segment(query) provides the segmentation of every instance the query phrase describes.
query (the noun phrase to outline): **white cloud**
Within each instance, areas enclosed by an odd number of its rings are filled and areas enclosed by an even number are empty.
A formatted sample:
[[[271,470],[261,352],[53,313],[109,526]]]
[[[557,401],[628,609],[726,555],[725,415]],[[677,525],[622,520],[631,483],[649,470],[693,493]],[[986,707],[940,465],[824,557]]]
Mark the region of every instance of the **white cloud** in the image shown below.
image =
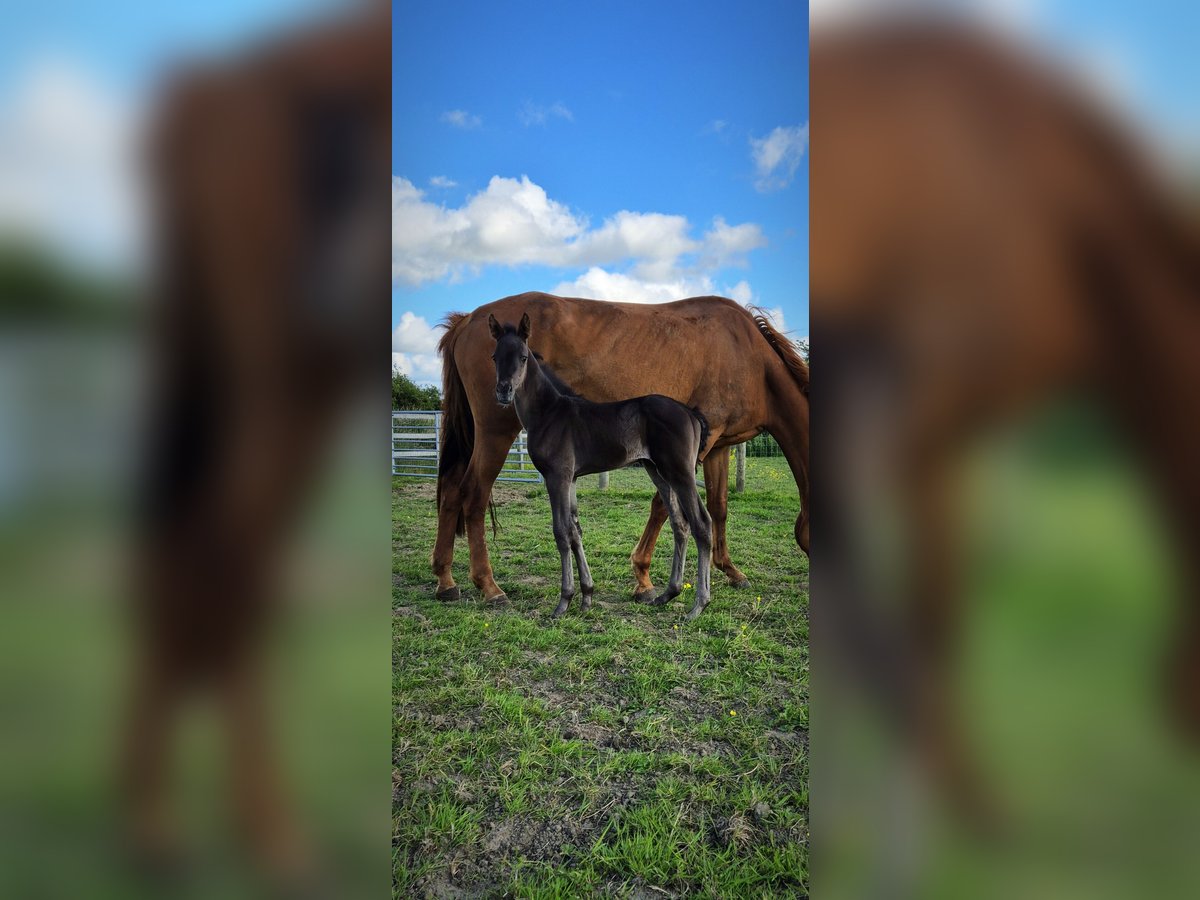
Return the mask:
[[[583,236],[578,243],[575,255],[580,262],[591,260],[599,262],[629,258],[648,260],[673,260],[683,254],[693,252],[698,246],[687,234],[690,226],[686,217],[656,213],[640,213],[622,210],[604,222],[601,227]]]
[[[140,135],[141,111],[129,97],[121,95],[69,59],[49,56],[34,60],[16,79],[10,92],[0,99],[0,231],[23,233],[46,243],[55,251],[83,263],[112,269],[127,268],[141,261],[144,215],[136,152]]]
[[[439,336],[437,331],[422,317],[416,315],[409,311],[402,313],[401,319],[392,332],[392,352],[436,354],[436,347]]]
[[[756,189],[764,193],[782,189],[790,183],[807,148],[810,127],[806,124],[795,126],[778,126],[763,138],[750,138],[751,152],[755,164],[757,177],[755,184]]]
[[[392,352],[392,368],[406,375],[416,383],[422,385],[431,384],[440,386],[441,378],[441,361],[436,354],[428,354]]]
[[[494,176],[485,189],[469,197],[461,207],[451,208],[428,201],[423,192],[406,179],[394,176],[392,180],[392,281],[411,286],[445,278],[457,278],[488,265],[513,266],[535,264],[566,268],[600,266],[629,261],[642,281],[668,282],[678,280],[686,269],[707,270],[743,263],[747,252],[767,244],[760,226],[749,222],[731,227],[719,216],[700,238],[693,238],[687,217],[622,210],[591,230],[587,218],[548,197],[544,189],[524,176],[519,180]]]
[[[432,176],[429,183],[432,187],[445,189],[452,188],[457,186],[457,182],[445,176]]]
[[[481,117],[460,109],[456,109],[443,112],[440,118],[442,122],[464,130],[469,130],[477,128],[482,125],[482,121]]]
[[[594,265],[576,279],[561,282],[550,289],[552,294],[623,302],[653,304],[670,302],[690,297],[713,295],[727,296],[746,306],[756,302],[756,297],[749,283],[743,280],[733,285],[718,285],[709,274],[688,274],[677,271],[664,278],[648,277],[636,267],[628,273],[613,272]],[[778,314],[782,323],[782,310],[771,311]]]
[[[545,125],[550,118],[561,118],[567,121],[574,121],[573,113],[562,102],[556,102],[548,106],[535,104],[527,99],[519,109],[517,115],[520,122],[525,126],[540,125]]]
[[[993,27],[1007,27],[1015,29],[1026,29],[1036,22],[1046,5],[1043,0],[809,0],[810,20],[815,28],[873,21],[896,21],[902,18],[921,18],[940,17],[978,22]]]
[[[422,317],[406,310],[392,332],[392,366],[419,384],[440,384],[441,374],[441,363],[437,353],[438,331]]]
[[[701,134],[721,134],[729,124],[726,121],[721,119],[714,119],[707,124],[702,130]]]
[[[563,281],[549,291],[554,294],[604,300],[649,304],[669,302],[691,296],[712,294],[714,289],[712,280],[706,276],[696,278],[678,277],[666,280],[659,280],[639,277],[635,274],[617,273],[593,266],[573,281]]]
[[[743,279],[727,290],[725,295],[746,306],[750,305],[755,301],[755,297],[748,282]]]
[[[712,266],[717,267],[733,264],[740,265],[744,264],[746,254],[753,250],[766,246],[767,241],[758,225],[749,222],[730,227],[722,217],[718,216],[714,218],[712,228],[705,235],[703,256]]]

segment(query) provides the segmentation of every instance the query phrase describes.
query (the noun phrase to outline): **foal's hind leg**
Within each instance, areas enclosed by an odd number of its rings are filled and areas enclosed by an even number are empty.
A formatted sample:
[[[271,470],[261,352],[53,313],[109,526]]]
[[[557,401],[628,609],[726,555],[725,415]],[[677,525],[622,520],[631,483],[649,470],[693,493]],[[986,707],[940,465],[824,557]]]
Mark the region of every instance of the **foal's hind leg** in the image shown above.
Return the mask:
[[[693,479],[688,478],[687,482],[679,484],[678,502],[684,517],[690,525],[697,544],[698,566],[695,601],[686,618],[691,621],[700,616],[711,597],[710,566],[712,551],[712,524],[708,513],[701,503]]]
[[[663,605],[676,597],[682,592],[683,574],[686,558],[688,531],[687,522],[680,509],[678,497],[664,477],[653,463],[646,461],[644,467],[656,485],[670,519],[674,536],[674,550],[670,580],[667,587],[662,594],[646,601],[652,605]]]
[[[570,486],[570,533],[571,545],[577,566],[579,570],[580,584],[582,591],[581,612],[587,613],[591,606],[594,589],[594,585],[586,559],[582,542],[582,531],[578,514],[578,505],[576,491],[576,485],[573,480]]]

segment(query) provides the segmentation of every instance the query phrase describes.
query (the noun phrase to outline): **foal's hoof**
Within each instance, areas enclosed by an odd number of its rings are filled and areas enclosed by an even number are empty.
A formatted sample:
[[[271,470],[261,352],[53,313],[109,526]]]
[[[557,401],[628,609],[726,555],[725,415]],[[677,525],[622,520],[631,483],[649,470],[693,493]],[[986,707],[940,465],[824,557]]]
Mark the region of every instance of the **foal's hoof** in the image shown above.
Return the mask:
[[[673,596],[668,593],[663,593],[646,601],[647,604],[653,606],[661,606],[665,605],[673,599]]]
[[[685,621],[691,622],[700,616],[704,609],[704,606],[694,606],[688,613],[685,618]]]
[[[501,593],[485,599],[485,603],[489,605],[505,605],[508,603],[508,599],[505,593],[501,592]]]
[[[443,602],[451,602],[458,601],[461,597],[459,586],[453,586],[436,593],[436,599]]]
[[[749,589],[751,586],[751,581],[746,577],[744,577],[740,580],[732,582],[731,583],[733,587],[739,589]]]
[[[656,595],[653,587],[643,590],[635,591],[632,599],[636,602],[650,603]]]

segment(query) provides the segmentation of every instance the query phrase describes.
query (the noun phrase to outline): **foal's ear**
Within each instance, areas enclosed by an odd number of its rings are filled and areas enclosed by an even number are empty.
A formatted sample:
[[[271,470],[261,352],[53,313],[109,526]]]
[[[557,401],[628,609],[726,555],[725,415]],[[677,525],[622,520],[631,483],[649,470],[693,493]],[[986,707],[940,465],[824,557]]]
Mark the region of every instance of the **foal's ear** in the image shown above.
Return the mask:
[[[528,313],[524,313],[518,327],[518,335],[523,341],[527,341],[531,332],[531,325]]]
[[[488,324],[491,336],[498,341],[504,331],[496,319],[493,314],[489,314]]]

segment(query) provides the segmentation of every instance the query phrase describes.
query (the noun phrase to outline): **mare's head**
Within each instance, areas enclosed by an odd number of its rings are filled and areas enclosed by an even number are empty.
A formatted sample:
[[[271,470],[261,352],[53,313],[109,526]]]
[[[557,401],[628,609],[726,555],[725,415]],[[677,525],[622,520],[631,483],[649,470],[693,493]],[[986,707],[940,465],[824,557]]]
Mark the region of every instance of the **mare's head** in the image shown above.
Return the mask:
[[[511,325],[500,325],[493,315],[489,315],[488,323],[491,335],[497,342],[492,358],[496,368],[496,400],[503,406],[509,405],[513,400],[516,391],[521,387],[527,372],[530,352],[527,342],[530,334],[530,320],[527,313],[522,316],[519,326],[515,328]]]

